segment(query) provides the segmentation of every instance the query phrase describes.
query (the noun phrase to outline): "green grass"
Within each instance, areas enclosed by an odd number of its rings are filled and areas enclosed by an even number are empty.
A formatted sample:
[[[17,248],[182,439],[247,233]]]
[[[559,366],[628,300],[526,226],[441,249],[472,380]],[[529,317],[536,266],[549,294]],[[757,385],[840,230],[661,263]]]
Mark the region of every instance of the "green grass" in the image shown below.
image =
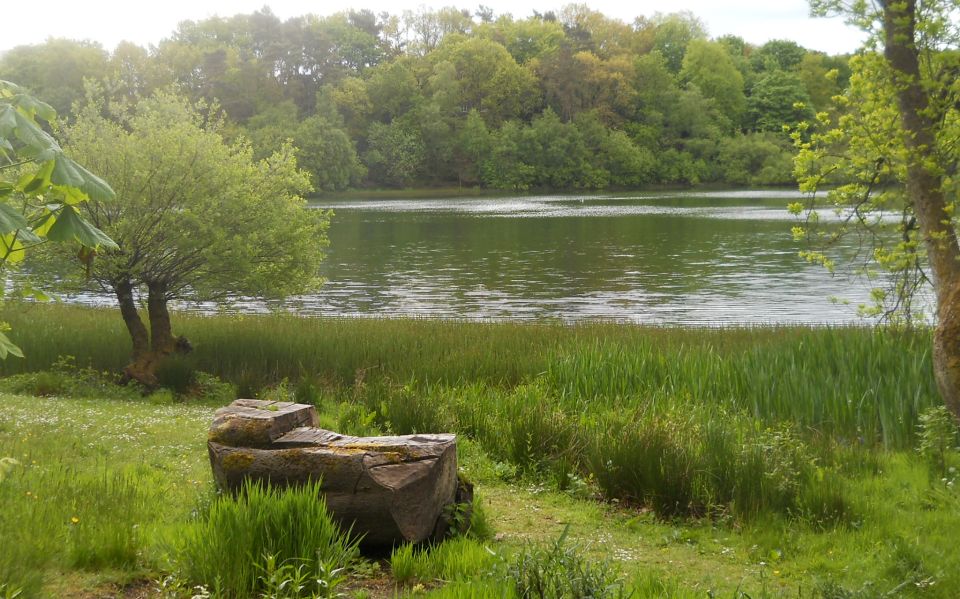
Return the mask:
[[[409,585],[416,581],[424,583],[468,580],[488,571],[493,567],[497,554],[485,544],[469,538],[457,537],[437,545],[418,548],[411,544],[404,544],[394,548],[390,556],[390,570],[395,581],[402,585]]]
[[[0,593],[22,590],[22,597],[64,596],[79,588],[98,595],[116,593],[126,583],[173,576],[178,585],[202,584],[225,595],[278,587],[284,580],[314,575],[307,549],[246,538],[245,523],[262,517],[286,531],[292,523],[269,510],[213,500],[204,437],[214,408],[239,392],[308,401],[321,407],[321,425],[354,434],[454,431],[461,435],[460,464],[484,497],[486,519],[497,533],[496,541],[451,541],[398,556],[391,582],[407,586],[379,595],[509,596],[517,590],[489,572],[487,547],[506,560],[551,547],[568,523],[588,565],[610,562],[637,592],[636,597],[949,597],[960,583],[953,531],[960,527],[955,428],[928,409],[938,405],[928,359],[929,332],[906,335],[862,329],[660,329],[609,324],[480,324],[418,320],[309,320],[287,315],[176,317],[197,351],[165,372],[171,386],[200,392],[141,397],[135,388],[117,388],[104,372],[125,363],[126,337],[116,313],[67,306],[7,305],[5,315],[28,359],[3,363],[6,373],[29,372],[0,380],[0,457],[8,460],[0,490]],[[287,514],[311,511],[312,498],[261,500],[261,505],[291,501]],[[226,560],[235,572],[218,571],[211,563]],[[60,354],[76,356],[75,364],[58,363]],[[294,527],[309,529],[318,513]],[[229,379],[223,386],[201,370]]]
[[[242,395],[283,380],[298,381],[304,378],[338,393],[350,389],[409,385],[415,395],[443,385],[508,389],[540,379],[559,408],[572,413],[587,405],[617,409],[675,403],[679,398],[748,414],[770,425],[788,420],[809,433],[857,444],[902,448],[914,446],[918,413],[939,403],[929,359],[930,331],[897,334],[862,328],[791,328],[679,329],[603,324],[468,323],[423,320],[313,319],[284,314],[206,317],[179,313],[174,319],[176,330],[190,338],[197,350],[170,370],[181,380],[190,368],[213,373],[239,386]],[[4,374],[47,369],[63,355],[77,356],[78,365],[118,371],[125,363],[130,346],[121,320],[115,311],[57,305],[7,304],[2,317],[14,326],[13,336],[28,356],[23,360],[6,360],[0,368]]]
[[[210,505],[208,513],[200,515],[195,523],[179,533],[174,552],[179,574],[185,580],[198,583],[212,583],[222,597],[243,599],[262,591],[277,568],[289,564],[312,573],[322,567],[326,570],[346,568],[359,556],[358,539],[351,539],[348,531],[341,530],[329,515],[318,481],[297,488],[281,490],[257,483],[245,484],[236,497],[220,497]]]
[[[559,492],[551,477],[534,470],[521,474],[484,450],[478,441],[462,440],[459,463],[483,494],[485,510],[498,538],[484,543],[458,540],[431,551],[423,585],[437,596],[470,596],[468,588],[486,589],[476,596],[501,596],[502,580],[485,578],[479,552],[484,546],[510,560],[524,549],[549,548],[569,523],[571,541],[580,544],[589,563],[611,560],[640,597],[705,597],[707,590],[734,599],[739,588],[754,597],[793,597],[842,596],[841,591],[876,597],[899,587],[898,596],[949,598],[960,585],[960,557],[955,550],[955,532],[960,526],[960,493],[932,475],[927,460],[911,452],[839,446],[833,451],[837,480],[851,503],[855,518],[836,526],[767,512],[745,521],[718,514],[703,518],[664,520],[637,506],[596,501],[599,484],[590,478]],[[205,448],[206,431],[215,406],[186,403],[158,405],[143,397],[92,399],[23,396],[0,394],[0,454],[19,461],[0,484],[0,536],[5,542],[0,556],[0,585],[23,589],[23,597],[114,596],[129,582],[158,580],[177,572],[176,563],[184,558],[173,541],[194,535],[211,509],[211,476]],[[342,410],[355,405],[330,403],[322,418],[336,423]],[[237,556],[256,572],[265,571],[264,559]],[[834,595],[812,595],[815,588],[833,589]],[[950,468],[960,465],[954,452],[948,456]],[[371,597],[393,597],[393,590],[384,595],[371,590]],[[75,534],[83,524],[91,528],[81,536]],[[215,579],[200,581],[214,589]]]
[[[182,430],[201,431],[209,420],[212,410],[194,406],[158,406],[150,403],[116,399],[94,400],[4,396],[0,424],[0,454],[18,461],[0,484],[0,534],[4,548],[0,553],[0,584],[23,589],[25,597],[39,596],[50,573],[59,569],[135,573],[158,566],[162,562],[161,551],[155,540],[175,522],[185,522],[199,493],[207,493],[209,477],[202,438],[190,439]]]

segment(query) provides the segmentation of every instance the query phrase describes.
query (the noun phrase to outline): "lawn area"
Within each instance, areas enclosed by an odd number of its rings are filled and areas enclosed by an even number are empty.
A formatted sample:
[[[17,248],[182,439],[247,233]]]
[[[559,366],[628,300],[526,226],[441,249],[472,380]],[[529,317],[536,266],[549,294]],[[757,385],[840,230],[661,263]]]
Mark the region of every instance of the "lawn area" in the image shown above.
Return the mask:
[[[949,481],[930,480],[927,466],[909,451],[852,452],[844,459],[842,483],[856,516],[828,528],[780,514],[764,514],[746,521],[727,514],[665,520],[646,507],[602,500],[594,481],[582,480],[561,492],[550,478],[491,459],[476,441],[461,442],[461,468],[476,484],[495,536],[479,542],[506,560],[532,545],[549,546],[569,524],[569,541],[581,546],[586,560],[609,563],[641,597],[735,597],[743,591],[752,597],[953,596],[960,585],[960,561],[954,548],[955,531],[960,529],[960,500]],[[191,596],[190,583],[177,592],[170,584],[179,571],[177,541],[214,499],[204,437],[215,405],[165,402],[168,396],[103,399],[4,395],[0,424],[0,455],[18,460],[0,486],[3,508],[0,527],[6,549],[0,556],[0,577],[8,594],[21,589],[23,596],[91,597],[96,596]],[[461,581],[440,589],[441,581],[412,579],[395,586],[388,560],[356,567],[342,588],[359,597],[454,593]],[[341,422],[351,406],[342,403],[323,410],[326,423]],[[486,585],[482,567],[454,578]]]
[[[800,597],[955,597],[960,586],[960,556],[953,545],[960,526],[960,496],[954,483],[960,462],[956,424],[940,404],[931,375],[928,331],[899,332],[857,328],[770,328],[688,329],[624,326],[298,318],[287,314],[205,317],[177,314],[178,331],[190,337],[196,351],[169,361],[158,374],[164,388],[147,393],[115,382],[129,346],[120,319],[110,310],[8,303],[4,315],[28,359],[4,362],[0,387],[0,506],[0,597],[200,596],[497,597]],[[354,435],[450,431],[458,434],[460,469],[475,484],[483,508],[476,528],[433,548],[397,547],[391,555],[358,556],[304,489],[279,496],[266,488],[231,500],[215,494],[205,443],[214,410],[238,397],[299,401],[317,406],[323,427]],[[307,525],[319,538],[299,539],[285,522],[311,512]],[[299,579],[322,580],[322,586],[291,594]]]

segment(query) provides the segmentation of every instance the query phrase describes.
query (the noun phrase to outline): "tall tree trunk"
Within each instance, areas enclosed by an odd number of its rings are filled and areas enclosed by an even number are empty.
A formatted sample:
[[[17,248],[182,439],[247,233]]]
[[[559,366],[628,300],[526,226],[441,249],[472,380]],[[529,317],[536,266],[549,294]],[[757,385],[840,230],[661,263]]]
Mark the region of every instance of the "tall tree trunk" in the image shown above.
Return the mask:
[[[133,305],[133,315],[142,330],[142,336],[134,337],[134,351],[131,363],[125,368],[124,373],[128,379],[135,380],[148,387],[155,387],[158,383],[156,372],[158,367],[166,357],[175,352],[189,350],[189,344],[183,339],[178,339],[173,336],[171,322],[167,302],[167,290],[164,285],[153,283],[147,284],[148,292],[147,304],[150,329],[149,342],[146,337],[146,330]]]
[[[151,282],[148,286],[148,312],[151,334],[151,351],[161,356],[168,355],[174,351],[176,342],[172,334],[171,322],[167,302],[167,290],[164,285]]]
[[[916,0],[883,0],[885,46],[884,55],[892,68],[898,104],[908,154],[906,187],[909,200],[913,206],[927,252],[937,298],[937,322],[934,334],[933,357],[934,372],[943,401],[953,413],[960,416],[960,246],[943,191],[941,176],[928,166],[936,149],[937,125],[929,114],[930,99],[922,84],[916,40]]]
[[[139,315],[133,294],[133,285],[129,279],[120,279],[112,283],[122,316],[132,341],[132,357],[134,361],[150,351],[150,339],[148,331]]]

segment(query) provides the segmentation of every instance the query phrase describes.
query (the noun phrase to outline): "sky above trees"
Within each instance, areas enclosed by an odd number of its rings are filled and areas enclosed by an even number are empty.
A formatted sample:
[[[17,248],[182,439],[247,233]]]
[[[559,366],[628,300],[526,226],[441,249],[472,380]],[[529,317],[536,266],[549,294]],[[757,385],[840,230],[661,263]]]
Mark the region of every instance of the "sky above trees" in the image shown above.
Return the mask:
[[[123,39],[144,46],[157,43],[172,33],[181,20],[203,20],[214,15],[225,16],[257,10],[267,4],[281,20],[309,12],[324,15],[344,10],[367,8],[376,12],[386,11],[391,13],[452,5],[474,11],[480,3],[492,8],[496,14],[510,13],[519,19],[528,16],[535,10],[542,12],[560,9],[566,2],[546,2],[542,0],[486,0],[482,2],[424,2],[420,0],[330,0],[320,3],[313,0],[171,0],[143,2],[117,2],[110,0],[48,0],[43,6],[43,27],[9,27],[0,38],[0,53],[18,45],[41,43],[49,37],[81,38],[99,42],[110,51]],[[807,0],[731,0],[724,2],[713,0],[640,0],[629,2],[618,0],[590,0],[589,8],[629,23],[639,16],[689,10],[704,22],[711,36],[736,35],[757,46],[772,39],[790,39],[809,49],[835,54],[853,51],[860,43],[863,34],[838,19],[811,19]],[[37,4],[24,2],[5,7],[4,14],[9,23],[28,23],[36,20]]]

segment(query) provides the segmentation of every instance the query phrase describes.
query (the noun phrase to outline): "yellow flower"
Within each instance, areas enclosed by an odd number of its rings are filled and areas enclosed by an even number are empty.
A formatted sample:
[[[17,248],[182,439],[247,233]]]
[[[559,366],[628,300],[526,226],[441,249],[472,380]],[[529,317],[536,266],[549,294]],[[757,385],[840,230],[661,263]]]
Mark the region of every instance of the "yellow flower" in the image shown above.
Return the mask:
[[[72,516],[74,517],[71,517],[71,521],[74,525],[75,524],[79,523],[80,519],[76,516]]]

